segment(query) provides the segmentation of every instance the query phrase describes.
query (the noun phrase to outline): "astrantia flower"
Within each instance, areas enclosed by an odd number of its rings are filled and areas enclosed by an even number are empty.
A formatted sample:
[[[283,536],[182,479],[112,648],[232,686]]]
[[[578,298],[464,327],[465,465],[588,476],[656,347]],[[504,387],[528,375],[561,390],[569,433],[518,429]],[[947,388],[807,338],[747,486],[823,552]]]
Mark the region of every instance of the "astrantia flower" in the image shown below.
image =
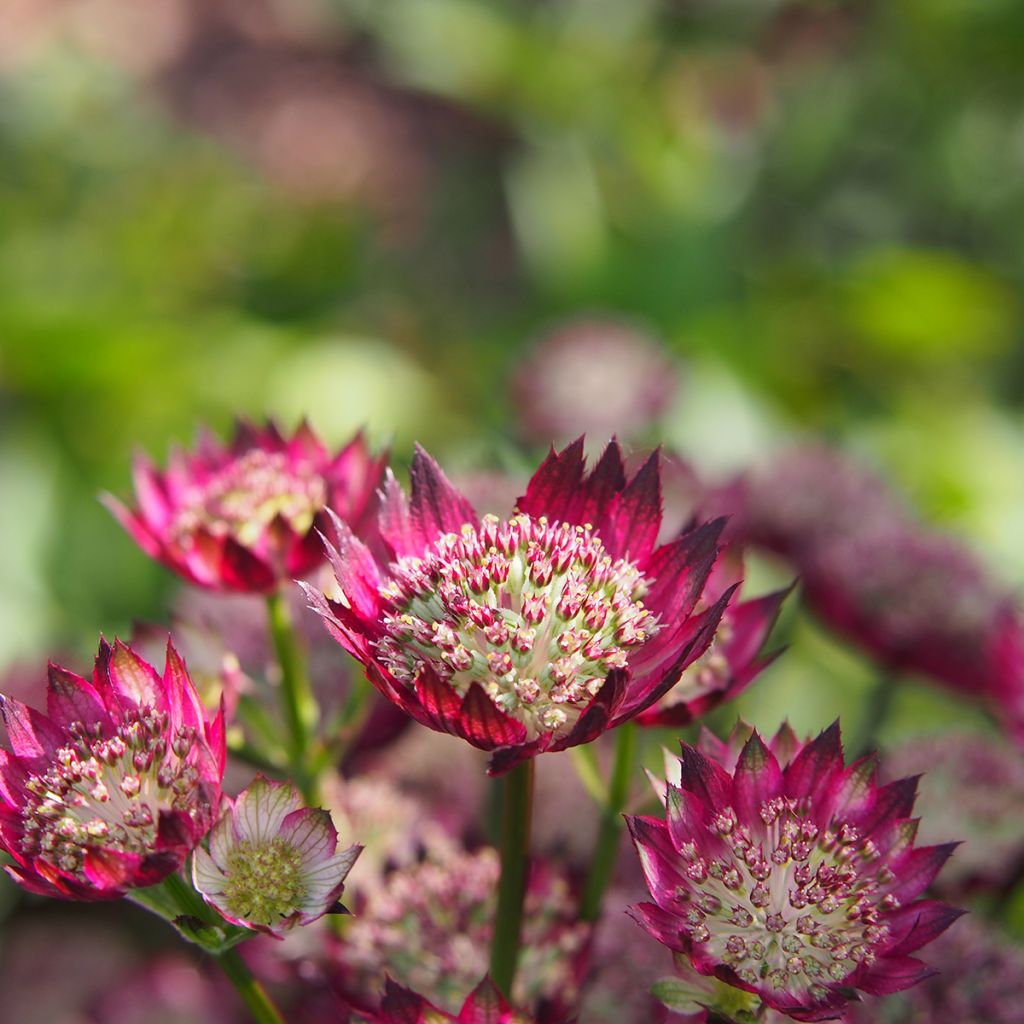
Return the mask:
[[[325,560],[317,532],[327,527],[327,506],[359,530],[373,513],[375,492],[381,482],[385,458],[373,458],[361,433],[333,457],[305,422],[290,439],[283,437],[272,421],[261,429],[241,422],[230,447],[204,432],[194,453],[172,452],[167,470],[161,474],[145,456],[137,456],[133,470],[138,509],[130,509],[108,495],[103,500],[143,550],[193,583],[213,589],[264,593],[293,578],[305,575]]]
[[[443,1024],[448,1021],[457,1024],[532,1024],[532,1018],[512,1008],[489,979],[485,978],[471,993],[457,1014],[450,1014],[439,1009],[422,996],[388,980],[379,1013],[365,1019],[373,1024]],[[356,1021],[364,1019],[357,1016]]]
[[[562,442],[582,433],[606,439],[614,433],[630,438],[641,434],[662,415],[677,390],[678,370],[658,341],[632,323],[610,318],[584,317],[563,324],[541,337],[519,367],[513,381],[513,397],[522,430],[527,437],[545,444],[553,438]]]
[[[748,600],[734,602],[726,608],[712,643],[705,653],[685,670],[677,683],[654,705],[637,716],[638,723],[645,726],[683,726],[695,721],[722,703],[738,696],[775,658],[775,654],[762,654],[762,650],[774,624],[783,601],[789,592],[789,588]],[[717,562],[698,607],[709,605],[730,587],[742,585],[742,560],[736,555],[727,553]]]
[[[300,794],[293,785],[257,777],[226,810],[211,832],[208,852],[200,846],[193,857],[193,883],[204,899],[231,923],[279,936],[294,925],[311,923],[336,908],[347,875],[362,848],[357,845],[338,851],[338,836],[327,811],[303,807]]]
[[[636,920],[664,945],[687,956],[697,971],[756,995],[770,1006],[801,1021],[838,1019],[853,989],[879,995],[907,988],[933,972],[910,954],[944,931],[960,913],[940,902],[919,899],[956,844],[914,848],[916,821],[910,818],[916,787],[915,778],[877,786],[873,756],[845,768],[837,724],[800,748],[784,768],[755,732],[746,743],[732,773],[693,747],[684,744],[677,784],[666,785],[666,820],[632,816],[628,821],[655,904],[642,903],[630,909]],[[775,746],[790,745],[788,731]]]
[[[335,985],[355,1002],[365,1003],[375,998],[387,976],[427,993],[443,1008],[455,1013],[466,992],[487,969],[493,930],[500,865],[494,849],[487,848],[471,853],[460,851],[435,856],[419,864],[392,871],[381,888],[371,892],[347,926],[335,953]],[[577,904],[566,880],[543,863],[534,861],[525,896],[522,948],[512,997],[518,1005],[544,1009],[547,1020],[573,1005],[578,993],[579,974],[590,928],[578,920]]]
[[[225,763],[223,711],[210,723],[182,660],[169,641],[163,677],[126,645],[101,643],[91,682],[56,665],[50,664],[46,715],[11,698],[0,696],[11,752],[0,750],[0,845],[16,862],[6,870],[26,889],[46,895],[85,900],[116,899],[132,888],[153,885],[177,869],[209,829],[216,815]]]
[[[342,521],[336,523],[336,547],[328,546],[341,599],[306,585],[307,596],[339,643],[363,663],[374,685],[421,723],[460,736],[482,749],[499,751],[490,764],[495,773],[538,753],[585,743],[654,704],[707,647],[731,595],[731,588],[704,612],[693,612],[715,560],[721,521],[701,526],[662,546],[655,545],[661,517],[657,454],[628,482],[617,443],[610,443],[592,474],[585,474],[582,438],[559,453],[552,452],[533,476],[513,518],[478,517],[428,454],[418,448],[413,462],[411,502],[389,476],[382,507],[381,533],[395,560],[383,567]]]

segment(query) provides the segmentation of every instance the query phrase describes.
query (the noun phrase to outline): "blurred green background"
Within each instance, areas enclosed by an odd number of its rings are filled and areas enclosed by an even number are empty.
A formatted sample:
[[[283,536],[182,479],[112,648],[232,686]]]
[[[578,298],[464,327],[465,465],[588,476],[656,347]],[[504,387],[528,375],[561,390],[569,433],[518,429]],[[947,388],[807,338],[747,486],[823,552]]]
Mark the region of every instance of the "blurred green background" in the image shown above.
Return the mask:
[[[418,438],[458,469],[515,464],[516,408],[508,384],[527,347],[550,323],[585,312],[625,315],[647,325],[681,366],[681,385],[659,437],[714,475],[731,473],[791,435],[835,440],[891,474],[928,520],[966,536],[1010,586],[1024,584],[1024,362],[1021,291],[1024,274],[1024,7],[1016,0],[863,0],[847,3],[738,0],[199,0],[9,0],[0,13],[0,666],[60,651],[85,659],[99,631],[127,633],[133,619],[162,619],[173,580],[139,553],[94,498],[100,490],[128,493],[130,452],[138,445],[161,459],[169,441],[188,442],[200,420],[224,433],[235,415],[306,415],[334,443],[363,423],[403,461]],[[816,728],[856,701],[872,670],[808,622],[788,625],[793,649],[751,694],[751,713]],[[910,690],[903,721],[918,713]]]

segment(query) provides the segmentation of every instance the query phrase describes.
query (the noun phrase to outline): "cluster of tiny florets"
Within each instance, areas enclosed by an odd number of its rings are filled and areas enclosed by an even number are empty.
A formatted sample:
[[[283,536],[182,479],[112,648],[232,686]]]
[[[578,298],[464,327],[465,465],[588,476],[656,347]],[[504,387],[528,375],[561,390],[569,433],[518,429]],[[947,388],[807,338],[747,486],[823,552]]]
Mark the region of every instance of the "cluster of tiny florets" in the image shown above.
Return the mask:
[[[520,514],[505,522],[487,515],[478,528],[465,524],[460,534],[443,535],[422,558],[404,558],[392,567],[391,579],[380,592],[394,610],[383,619],[388,634],[377,646],[382,662],[396,679],[410,685],[424,664],[463,694],[477,681],[500,709],[523,722],[530,732],[568,733],[584,707],[599,692],[610,670],[625,668],[629,651],[647,641],[657,629],[657,618],[644,606],[645,578],[629,560],[612,558],[592,529]]]
[[[306,896],[306,885],[303,879],[301,853],[284,839],[277,837],[261,842],[245,840],[232,847],[227,856],[227,879],[224,891],[224,904],[232,915],[256,925],[271,926],[296,911]]]
[[[73,741],[59,748],[46,771],[30,778],[25,785],[30,796],[22,811],[24,832],[20,850],[27,856],[37,856],[51,861],[63,871],[78,874],[82,880],[83,855],[91,848],[138,853],[149,851],[156,837],[160,810],[169,808],[197,816],[199,809],[199,772],[188,760],[197,738],[194,730],[182,725],[168,738],[168,714],[149,708],[127,711],[113,735],[104,736],[102,726],[72,722],[66,731]]]
[[[186,537],[202,526],[215,535],[229,535],[245,546],[254,543],[275,518],[282,517],[295,532],[302,534],[309,530],[316,515],[326,504],[326,486],[322,474],[289,460],[285,454],[255,449],[231,461],[184,500],[170,527],[171,536]]]
[[[500,868],[496,851],[486,848],[473,853],[460,853],[392,872],[385,886],[373,895],[348,926],[338,957],[344,970],[356,972],[355,982],[369,994],[378,990],[385,974],[419,991],[429,991],[441,1007],[456,1011],[467,988],[487,971]],[[548,872],[532,879],[525,898],[522,949],[514,996],[516,1002],[528,1006],[545,997],[571,1004],[577,996],[574,963],[587,942],[588,928],[577,920],[576,905],[565,879]]]
[[[692,891],[683,919],[692,944],[707,945],[709,954],[732,968],[745,983],[807,993],[812,999],[825,997],[824,983],[840,982],[862,965],[874,962],[876,945],[889,934],[880,912],[896,909],[898,901],[883,890],[893,878],[873,840],[863,837],[855,826],[836,821],[823,830],[807,818],[796,799],[777,797],[761,805],[760,814],[768,832],[765,841],[755,844],[730,807],[723,808],[712,821],[712,829],[729,852],[712,859],[702,856],[694,843],[684,843],[681,853]]]

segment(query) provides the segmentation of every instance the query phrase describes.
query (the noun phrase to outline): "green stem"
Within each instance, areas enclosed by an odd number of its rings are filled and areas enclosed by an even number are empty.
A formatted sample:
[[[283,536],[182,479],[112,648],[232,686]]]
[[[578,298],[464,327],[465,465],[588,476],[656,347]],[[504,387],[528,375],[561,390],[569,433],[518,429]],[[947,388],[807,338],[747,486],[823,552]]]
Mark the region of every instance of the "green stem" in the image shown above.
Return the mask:
[[[267,602],[270,629],[280,670],[280,687],[282,707],[289,731],[290,768],[309,806],[317,802],[316,787],[308,768],[309,744],[310,739],[309,722],[316,719],[316,705],[310,687],[302,655],[293,628],[285,595],[279,590],[268,595]]]
[[[591,922],[597,921],[600,916],[604,894],[614,867],[622,826],[621,815],[628,798],[636,745],[636,726],[631,722],[625,722],[616,731],[615,757],[606,801],[601,817],[599,831],[584,890],[581,908],[582,919]]]
[[[877,676],[868,695],[866,711],[856,743],[847,745],[847,749],[853,751],[858,757],[877,749],[879,733],[891,712],[898,687],[898,680],[888,672],[882,671]]]
[[[511,996],[520,948],[521,928],[527,877],[533,795],[534,767],[532,760],[527,760],[513,768],[503,779],[503,808],[501,832],[501,873],[491,953],[490,971],[493,982],[507,997]]]
[[[209,907],[196,890],[177,873],[173,873],[163,880],[162,886],[183,914],[193,917],[203,922],[216,922],[217,918],[212,916]]]
[[[284,1024],[284,1019],[271,1001],[261,984],[256,980],[235,948],[215,957],[224,973],[234,986],[239,995],[244,1002],[256,1024]]]

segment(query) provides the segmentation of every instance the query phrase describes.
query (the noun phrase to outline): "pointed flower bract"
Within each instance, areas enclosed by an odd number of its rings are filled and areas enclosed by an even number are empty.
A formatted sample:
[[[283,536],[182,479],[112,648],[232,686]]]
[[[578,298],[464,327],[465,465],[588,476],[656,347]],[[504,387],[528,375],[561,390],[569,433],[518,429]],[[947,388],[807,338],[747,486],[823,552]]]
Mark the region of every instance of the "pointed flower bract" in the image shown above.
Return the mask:
[[[490,770],[496,774],[531,756],[584,743],[653,705],[708,647],[734,589],[730,587],[703,611],[695,610],[717,555],[721,521],[702,525],[661,546],[655,545],[662,516],[657,453],[628,481],[617,442],[610,443],[593,472],[586,474],[582,438],[557,454],[553,450],[532,478],[513,518],[479,517],[430,456],[418,448],[413,462],[411,500],[389,475],[381,511],[381,534],[394,559],[384,567],[341,520],[329,553],[340,593],[326,594],[307,584],[306,593],[336,640],[363,663],[376,687],[423,725],[460,736],[479,748],[496,752]]]
[[[919,899],[957,844],[915,848],[916,821],[911,818],[917,780],[908,778],[879,787],[872,756],[845,768],[837,724],[781,763],[775,754],[793,745],[788,728],[769,746],[754,732],[745,743],[731,772],[695,747],[683,745],[677,784],[669,781],[665,788],[666,818],[629,817],[628,822],[654,902],[630,908],[637,922],[667,947],[685,955],[697,971],[757,995],[769,1006],[796,1019],[810,1021],[839,1018],[854,989],[878,995],[907,988],[933,972],[910,954],[942,933],[960,913],[939,901]]]
[[[225,760],[223,710],[210,722],[181,659],[169,640],[163,676],[125,644],[101,642],[91,681],[50,663],[46,715],[0,694],[11,752],[0,749],[0,845],[16,862],[6,869],[23,888],[45,895],[82,900],[113,899],[133,888],[153,885],[178,869],[211,826],[217,812]]]
[[[338,850],[337,833],[327,811],[303,807],[300,795],[294,784],[274,782],[259,775],[226,810],[211,832],[208,852],[200,846],[193,857],[193,883],[204,899],[231,923],[281,937],[282,933],[298,924],[308,924],[335,909],[344,886],[344,880],[361,851],[360,845]]]

